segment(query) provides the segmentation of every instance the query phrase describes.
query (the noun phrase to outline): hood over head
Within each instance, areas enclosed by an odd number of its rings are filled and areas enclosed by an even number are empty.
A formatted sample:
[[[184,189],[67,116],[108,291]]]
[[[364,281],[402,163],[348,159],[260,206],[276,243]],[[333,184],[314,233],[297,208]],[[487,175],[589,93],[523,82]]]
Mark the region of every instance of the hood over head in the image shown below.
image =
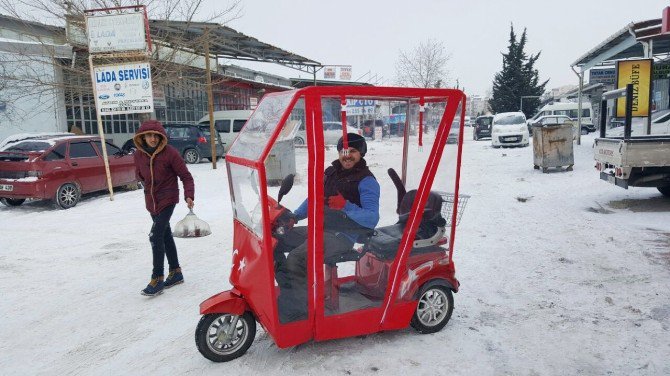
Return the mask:
[[[158,153],[165,148],[168,142],[167,139],[167,134],[161,122],[157,120],[150,119],[143,122],[140,127],[137,131],[133,138],[133,142],[138,150],[139,150],[150,155],[154,155]],[[147,146],[143,138],[144,135],[149,133],[154,133],[160,136],[160,140],[158,145],[155,150],[152,154],[148,153],[145,149]]]

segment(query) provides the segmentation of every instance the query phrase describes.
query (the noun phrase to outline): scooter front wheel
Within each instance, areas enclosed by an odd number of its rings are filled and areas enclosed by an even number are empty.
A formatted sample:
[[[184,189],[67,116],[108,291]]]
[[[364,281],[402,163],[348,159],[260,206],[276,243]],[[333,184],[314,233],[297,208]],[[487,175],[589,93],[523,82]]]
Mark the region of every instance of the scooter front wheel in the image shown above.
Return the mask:
[[[243,355],[251,345],[256,335],[256,323],[254,318],[250,312],[245,312],[242,316],[228,313],[205,314],[200,320],[195,331],[195,340],[197,348],[204,357],[215,362],[226,362],[237,358]]]
[[[416,310],[410,323],[412,327],[422,334],[434,333],[440,331],[447,323],[452,315],[454,303],[453,299],[453,295],[450,289],[440,285],[434,285],[432,286],[424,286],[421,290],[419,301]]]

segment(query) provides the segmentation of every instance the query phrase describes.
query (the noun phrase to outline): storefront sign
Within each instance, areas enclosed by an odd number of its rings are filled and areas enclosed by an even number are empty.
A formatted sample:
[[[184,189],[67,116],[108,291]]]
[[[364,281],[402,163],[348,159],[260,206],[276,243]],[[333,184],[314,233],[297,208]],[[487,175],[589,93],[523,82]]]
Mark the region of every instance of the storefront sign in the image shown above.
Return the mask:
[[[616,80],[616,68],[606,68],[604,69],[591,69],[589,72],[589,84],[593,84],[600,83],[607,85],[614,84]]]
[[[627,84],[633,84],[633,96],[632,117],[649,117],[652,68],[652,59],[643,59],[637,60],[617,61],[617,88],[625,88]],[[617,99],[616,110],[617,117],[625,117],[625,97]]]
[[[144,15],[141,13],[130,13],[126,14],[120,14],[100,16],[89,16],[86,20],[86,26],[88,39],[89,53],[106,53],[122,51],[145,50],[147,45],[146,41]]]
[[[152,112],[154,107],[153,100],[151,76],[151,72],[149,63],[130,63],[124,64],[95,67],[93,71],[93,80],[96,90],[96,108],[101,115],[105,115]]]
[[[336,68],[334,67],[324,67],[324,79],[335,79],[336,77]]]
[[[670,64],[666,63],[655,63],[653,67],[652,79],[654,80],[661,79],[666,79],[670,78]]]
[[[344,66],[340,68],[340,80],[347,80],[345,81],[351,80],[352,74],[352,67],[350,66]]]
[[[359,100],[347,99],[347,115],[363,115],[374,114],[375,111],[376,101],[372,100]]]

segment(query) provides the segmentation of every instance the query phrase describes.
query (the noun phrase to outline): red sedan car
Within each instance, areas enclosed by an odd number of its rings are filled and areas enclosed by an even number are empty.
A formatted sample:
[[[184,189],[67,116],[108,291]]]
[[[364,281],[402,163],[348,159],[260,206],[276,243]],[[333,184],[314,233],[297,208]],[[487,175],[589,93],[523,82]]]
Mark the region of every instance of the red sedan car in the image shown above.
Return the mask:
[[[80,200],[82,194],[107,189],[107,185],[102,153],[100,136],[77,136],[69,134],[60,135],[36,136],[25,137],[4,143],[0,150],[0,198],[5,205],[12,206],[19,206],[27,199],[52,199],[59,208],[67,209],[75,206]],[[129,155],[113,144],[106,142],[109,163],[113,186],[123,186],[136,183],[135,169],[132,155]]]

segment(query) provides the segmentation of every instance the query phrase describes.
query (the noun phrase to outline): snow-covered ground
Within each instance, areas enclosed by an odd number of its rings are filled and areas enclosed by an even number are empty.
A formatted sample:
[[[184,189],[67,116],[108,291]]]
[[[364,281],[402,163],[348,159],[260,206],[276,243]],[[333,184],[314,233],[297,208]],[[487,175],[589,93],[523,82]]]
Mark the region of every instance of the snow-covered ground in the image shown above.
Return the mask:
[[[2,375],[59,374],[165,375],[202,374],[342,375],[355,374],[571,375],[576,374],[599,375],[670,374],[670,201],[654,189],[623,189],[601,181],[593,167],[591,134],[575,150],[575,170],[542,173],[532,168],[532,148],[492,149],[489,141],[472,142],[470,128],[465,133],[461,190],[471,196],[457,234],[454,257],[461,286],[451,321],[439,334],[421,335],[410,329],[279,349],[261,328],[247,354],[231,363],[215,364],[200,356],[194,343],[194,330],[199,318],[198,305],[202,300],[229,287],[228,274],[231,266],[232,218],[225,167],[213,171],[208,163],[189,167],[196,180],[196,214],[210,223],[213,234],[207,238],[177,240],[186,283],[151,299],[138,294],[148,281],[151,268],[151,254],[147,235],[151,224],[141,191],[118,192],[112,202],[104,195],[88,196],[72,210],[54,210],[48,203],[32,202],[16,208],[0,207],[0,367]],[[387,180],[385,168],[398,166],[397,141],[370,142],[367,158],[379,180]],[[294,201],[307,190],[301,179],[286,199]],[[187,213],[182,203],[173,215],[173,225]],[[419,174],[419,158],[410,160],[410,174]],[[413,155],[426,155],[429,145],[420,154],[413,145]],[[381,193],[393,203],[392,190]],[[392,213],[392,205],[385,204],[384,211]]]

